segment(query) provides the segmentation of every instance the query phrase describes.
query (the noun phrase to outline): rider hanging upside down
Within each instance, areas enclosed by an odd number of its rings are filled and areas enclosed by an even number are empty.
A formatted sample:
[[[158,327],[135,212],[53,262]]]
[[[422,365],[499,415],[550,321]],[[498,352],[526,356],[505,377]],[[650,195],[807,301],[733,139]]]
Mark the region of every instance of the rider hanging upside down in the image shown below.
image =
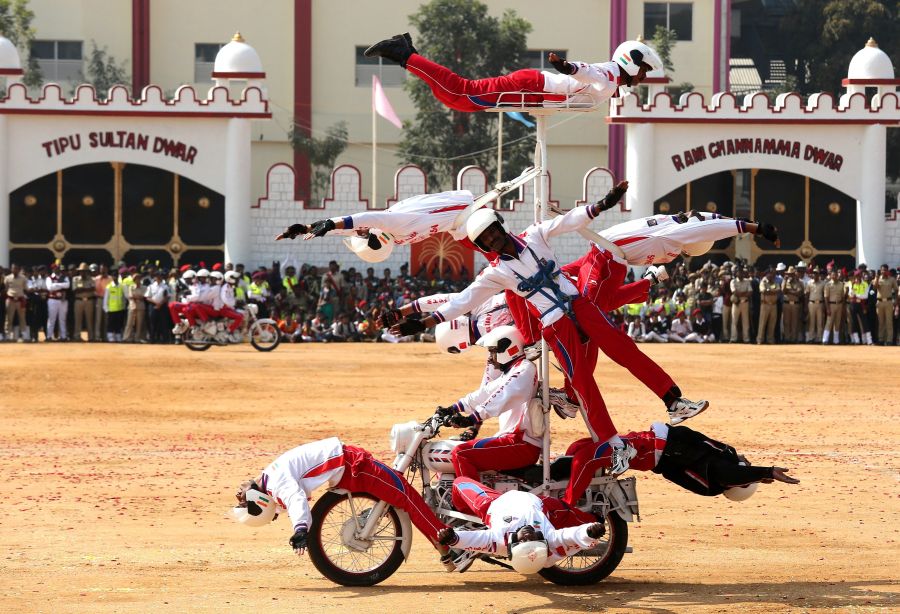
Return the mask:
[[[625,41],[614,52],[612,61],[600,63],[569,62],[553,53],[549,53],[549,61],[559,73],[529,69],[518,70],[507,75],[473,80],[462,77],[443,66],[427,59],[417,53],[409,34],[405,33],[376,43],[365,51],[366,57],[380,57],[398,63],[427,84],[437,99],[449,108],[464,112],[475,112],[504,103],[520,106],[541,106],[546,103],[561,105],[565,102],[598,105],[615,96],[620,86],[638,86],[649,72],[662,69],[662,62],[656,53],[643,42]]]

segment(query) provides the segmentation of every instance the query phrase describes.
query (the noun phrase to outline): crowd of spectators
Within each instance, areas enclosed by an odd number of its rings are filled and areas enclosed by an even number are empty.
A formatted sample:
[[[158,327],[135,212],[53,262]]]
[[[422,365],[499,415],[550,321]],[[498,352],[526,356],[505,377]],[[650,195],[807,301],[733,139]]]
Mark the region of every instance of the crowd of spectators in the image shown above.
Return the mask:
[[[651,288],[650,298],[646,303],[626,305],[611,315],[619,327],[638,342],[706,343],[710,342],[771,344],[781,343],[897,345],[900,328],[900,301],[897,289],[897,278],[900,269],[892,270],[886,265],[875,271],[862,264],[856,269],[837,268],[831,263],[823,267],[808,265],[802,261],[790,266],[780,263],[773,267],[755,267],[743,262],[727,262],[719,266],[709,262],[697,271],[689,272],[683,263],[668,265],[669,279]],[[634,280],[633,272],[629,272],[629,282]]]
[[[8,269],[0,268],[0,320],[4,325],[0,332],[0,340],[24,342],[51,341],[158,343],[176,342],[168,303],[182,299],[189,289],[182,279],[186,271],[207,268],[206,263],[169,268],[146,262],[130,266],[123,262],[111,268],[104,264],[58,264],[24,267],[14,264]],[[469,274],[464,271],[461,279],[429,279],[424,269],[413,276],[403,264],[395,277],[387,267],[377,272],[370,266],[363,272],[353,267],[343,269],[333,260],[327,268],[305,264],[299,267],[274,263],[249,272],[243,264],[215,263],[208,266],[211,271],[236,271],[241,275],[235,291],[238,309],[250,302],[257,304],[259,317],[270,317],[277,321],[286,341],[305,342],[371,341],[400,342],[414,339],[396,337],[376,327],[375,322],[382,310],[403,304],[429,294],[458,291],[465,287]]]

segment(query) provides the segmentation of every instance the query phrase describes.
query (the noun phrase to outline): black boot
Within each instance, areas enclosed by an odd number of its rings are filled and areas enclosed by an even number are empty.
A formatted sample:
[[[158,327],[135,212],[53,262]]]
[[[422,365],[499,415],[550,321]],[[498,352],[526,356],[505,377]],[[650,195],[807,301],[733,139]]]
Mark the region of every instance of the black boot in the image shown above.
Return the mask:
[[[379,42],[369,47],[363,54],[367,57],[380,57],[397,63],[405,68],[408,59],[415,51],[411,44],[407,34],[405,35],[397,35],[385,40]]]

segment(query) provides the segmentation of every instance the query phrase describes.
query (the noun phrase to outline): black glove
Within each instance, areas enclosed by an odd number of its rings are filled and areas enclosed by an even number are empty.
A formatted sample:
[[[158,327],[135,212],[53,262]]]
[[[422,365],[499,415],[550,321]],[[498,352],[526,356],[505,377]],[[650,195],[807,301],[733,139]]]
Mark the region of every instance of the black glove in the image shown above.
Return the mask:
[[[601,523],[597,522],[590,525],[587,530],[587,534],[590,538],[595,539],[602,537],[605,533],[605,526]]]
[[[382,244],[377,235],[370,232],[367,235],[367,245],[370,249],[374,250],[378,250],[382,248]]]
[[[762,236],[772,243],[776,243],[779,239],[777,231],[777,228],[770,224],[761,222],[758,223],[756,234]]]
[[[697,210],[693,208],[690,212],[689,216],[692,217],[696,218],[700,221],[705,221],[705,217]]]
[[[457,412],[450,416],[447,422],[451,426],[459,428],[463,428],[475,426],[479,424],[478,418],[471,414],[463,414]]]
[[[379,325],[385,328],[389,328],[399,323],[403,318],[400,310],[391,308],[384,311],[379,317]]]
[[[576,69],[574,65],[566,61],[565,59],[557,57],[555,61],[548,59],[553,67],[559,72],[566,75],[571,75],[575,73]]]
[[[477,425],[465,429],[459,436],[459,441],[470,441],[474,439],[478,436],[480,427]]]
[[[453,406],[446,407],[438,406],[435,412],[444,424],[449,424],[448,420],[454,415],[458,413],[458,409]]]
[[[674,217],[676,218],[676,222],[680,224],[686,223],[689,219],[689,217],[685,212],[681,211],[677,213],[676,213]]]
[[[317,237],[321,237],[336,228],[334,221],[330,219],[315,221],[307,231]]]
[[[421,320],[411,319],[399,322],[395,327],[400,336],[407,336],[417,334],[425,331],[426,329]]]
[[[438,540],[439,544],[446,546],[450,546],[456,544],[459,538],[452,527],[447,527],[438,531]]]
[[[300,235],[305,234],[309,231],[309,227],[304,224],[292,224],[283,232],[281,236],[285,238],[293,239]]]
[[[308,533],[306,528],[298,528],[289,540],[289,544],[297,554],[303,554],[307,546],[307,541]]]
[[[596,203],[596,204],[600,211],[605,211],[615,206],[626,192],[628,188],[628,184],[625,182],[621,182],[608,192],[608,193],[604,198]]]

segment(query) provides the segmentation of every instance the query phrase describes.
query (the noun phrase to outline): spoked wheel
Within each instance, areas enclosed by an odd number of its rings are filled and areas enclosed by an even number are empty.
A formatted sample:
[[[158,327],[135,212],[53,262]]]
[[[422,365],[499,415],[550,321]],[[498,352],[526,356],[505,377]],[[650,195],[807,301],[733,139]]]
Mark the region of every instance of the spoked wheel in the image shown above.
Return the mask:
[[[197,327],[192,327],[185,332],[182,337],[183,344],[190,350],[195,351],[203,351],[207,350],[211,347],[211,343],[202,339],[204,335]]]
[[[612,511],[606,517],[606,533],[598,542],[597,546],[590,550],[583,551],[559,561],[555,566],[543,569],[539,572],[541,576],[550,581],[560,585],[589,585],[599,582],[611,574],[621,561],[626,550],[628,538],[628,529],[627,524],[616,512]]]
[[[257,320],[252,324],[249,330],[250,341],[253,347],[259,351],[266,352],[274,350],[279,345],[281,338],[281,334],[275,322],[270,319]]]
[[[367,493],[340,494],[327,491],[312,508],[312,527],[309,534],[308,547],[310,559],[318,571],[333,582],[347,586],[371,586],[381,582],[393,574],[403,562],[404,558],[401,545],[403,526],[394,508],[389,506],[377,525],[372,539],[365,542],[356,539],[354,534],[365,525],[369,513],[380,500]]]

